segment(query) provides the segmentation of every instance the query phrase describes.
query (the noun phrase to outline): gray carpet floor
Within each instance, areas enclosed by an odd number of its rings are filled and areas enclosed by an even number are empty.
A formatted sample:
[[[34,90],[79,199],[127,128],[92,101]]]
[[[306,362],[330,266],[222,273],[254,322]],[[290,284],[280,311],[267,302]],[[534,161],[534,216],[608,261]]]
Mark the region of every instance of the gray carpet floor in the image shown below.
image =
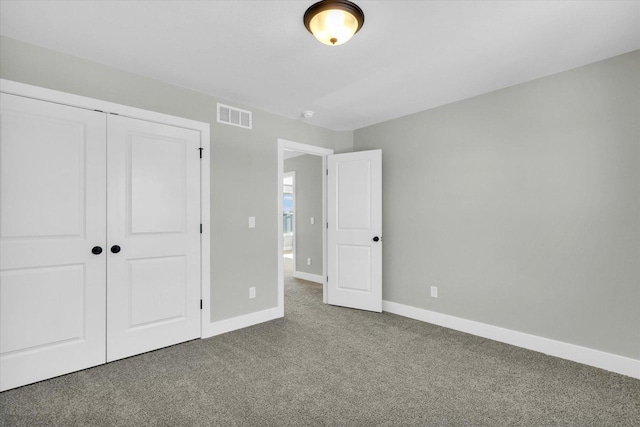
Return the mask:
[[[323,305],[321,285],[290,278],[286,279],[285,318],[208,339],[189,342],[30,385],[0,394],[0,425],[5,426],[363,426],[640,426],[640,381],[631,378],[387,313],[379,314]]]

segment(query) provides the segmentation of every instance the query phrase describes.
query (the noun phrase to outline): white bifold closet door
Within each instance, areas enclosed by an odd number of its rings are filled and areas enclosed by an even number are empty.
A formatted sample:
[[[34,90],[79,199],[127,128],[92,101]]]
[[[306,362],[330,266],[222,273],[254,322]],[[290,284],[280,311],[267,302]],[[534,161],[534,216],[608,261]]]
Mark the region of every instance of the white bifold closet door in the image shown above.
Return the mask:
[[[2,94],[0,118],[0,391],[192,339],[200,336],[200,201],[199,132],[6,94]]]

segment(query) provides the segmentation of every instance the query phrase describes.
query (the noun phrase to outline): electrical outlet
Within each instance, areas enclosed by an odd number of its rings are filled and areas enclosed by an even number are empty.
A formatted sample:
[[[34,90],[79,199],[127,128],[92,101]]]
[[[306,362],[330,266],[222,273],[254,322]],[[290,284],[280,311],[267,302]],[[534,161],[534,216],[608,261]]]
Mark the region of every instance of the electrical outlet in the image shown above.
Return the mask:
[[[307,265],[308,265],[310,266],[312,262],[311,259],[312,258],[307,258]]]
[[[255,217],[249,217],[249,222],[248,220],[249,228],[255,228],[256,226],[256,221]]]
[[[249,298],[252,299],[256,297],[256,288],[254,287],[250,287],[249,290]]]
[[[315,224],[315,219],[314,217],[310,217],[310,224],[313,225]]]
[[[435,286],[431,286],[430,289],[430,296],[433,298],[438,298],[438,288]]]

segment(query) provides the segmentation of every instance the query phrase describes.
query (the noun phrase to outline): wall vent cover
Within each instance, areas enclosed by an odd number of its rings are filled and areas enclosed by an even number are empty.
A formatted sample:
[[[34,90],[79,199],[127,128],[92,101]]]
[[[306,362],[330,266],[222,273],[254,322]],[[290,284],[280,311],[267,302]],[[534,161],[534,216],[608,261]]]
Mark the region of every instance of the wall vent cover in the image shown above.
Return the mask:
[[[218,103],[217,106],[217,120],[219,123],[223,123],[248,129],[252,129],[252,113],[249,111],[240,109],[226,105]]]

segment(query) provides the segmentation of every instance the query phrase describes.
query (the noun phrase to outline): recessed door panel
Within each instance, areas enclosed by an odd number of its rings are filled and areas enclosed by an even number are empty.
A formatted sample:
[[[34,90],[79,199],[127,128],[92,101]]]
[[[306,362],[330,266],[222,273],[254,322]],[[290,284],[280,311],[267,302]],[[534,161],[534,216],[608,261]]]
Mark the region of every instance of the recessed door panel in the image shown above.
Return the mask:
[[[176,256],[146,259],[129,260],[129,274],[130,298],[128,302],[130,315],[130,321],[129,330],[136,328],[152,326],[167,322],[183,320],[186,315],[187,287],[186,260],[184,256]]]
[[[0,94],[0,180],[1,184],[0,201],[0,389],[4,390],[96,365],[105,362],[105,254],[94,255],[91,251],[94,246],[105,247],[106,185],[105,181],[106,119],[104,114],[12,95]]]
[[[2,151],[0,155],[0,168],[2,175],[0,182],[0,206],[2,218],[1,237],[84,236],[85,174],[85,122],[68,117],[52,117],[46,112],[29,112],[11,109],[3,111],[2,119]],[[28,160],[24,162],[15,159]]]
[[[85,296],[86,287],[84,265],[79,265],[22,269],[3,271],[0,275],[0,331],[3,338],[1,343],[0,352],[5,355],[36,350],[43,350],[47,347],[84,339],[84,333],[86,305]],[[29,334],[23,333],[22,325],[39,325],[31,329]]]
[[[108,169],[108,230],[107,361],[115,360],[192,339],[200,336],[200,161],[199,157],[200,135],[197,131],[117,116],[109,116]],[[114,253],[111,248],[117,245],[120,250]]]
[[[174,139],[144,134],[133,133],[129,142],[130,154],[128,161],[128,173],[130,177],[130,188],[131,194],[129,205],[130,234],[151,233],[167,233],[184,232],[186,215],[186,179],[187,175],[186,160],[187,141],[180,139]]]
[[[369,159],[340,162],[336,163],[336,181],[341,183],[336,188],[337,193],[336,197],[337,207],[337,228],[340,230],[371,230],[371,165]]]

